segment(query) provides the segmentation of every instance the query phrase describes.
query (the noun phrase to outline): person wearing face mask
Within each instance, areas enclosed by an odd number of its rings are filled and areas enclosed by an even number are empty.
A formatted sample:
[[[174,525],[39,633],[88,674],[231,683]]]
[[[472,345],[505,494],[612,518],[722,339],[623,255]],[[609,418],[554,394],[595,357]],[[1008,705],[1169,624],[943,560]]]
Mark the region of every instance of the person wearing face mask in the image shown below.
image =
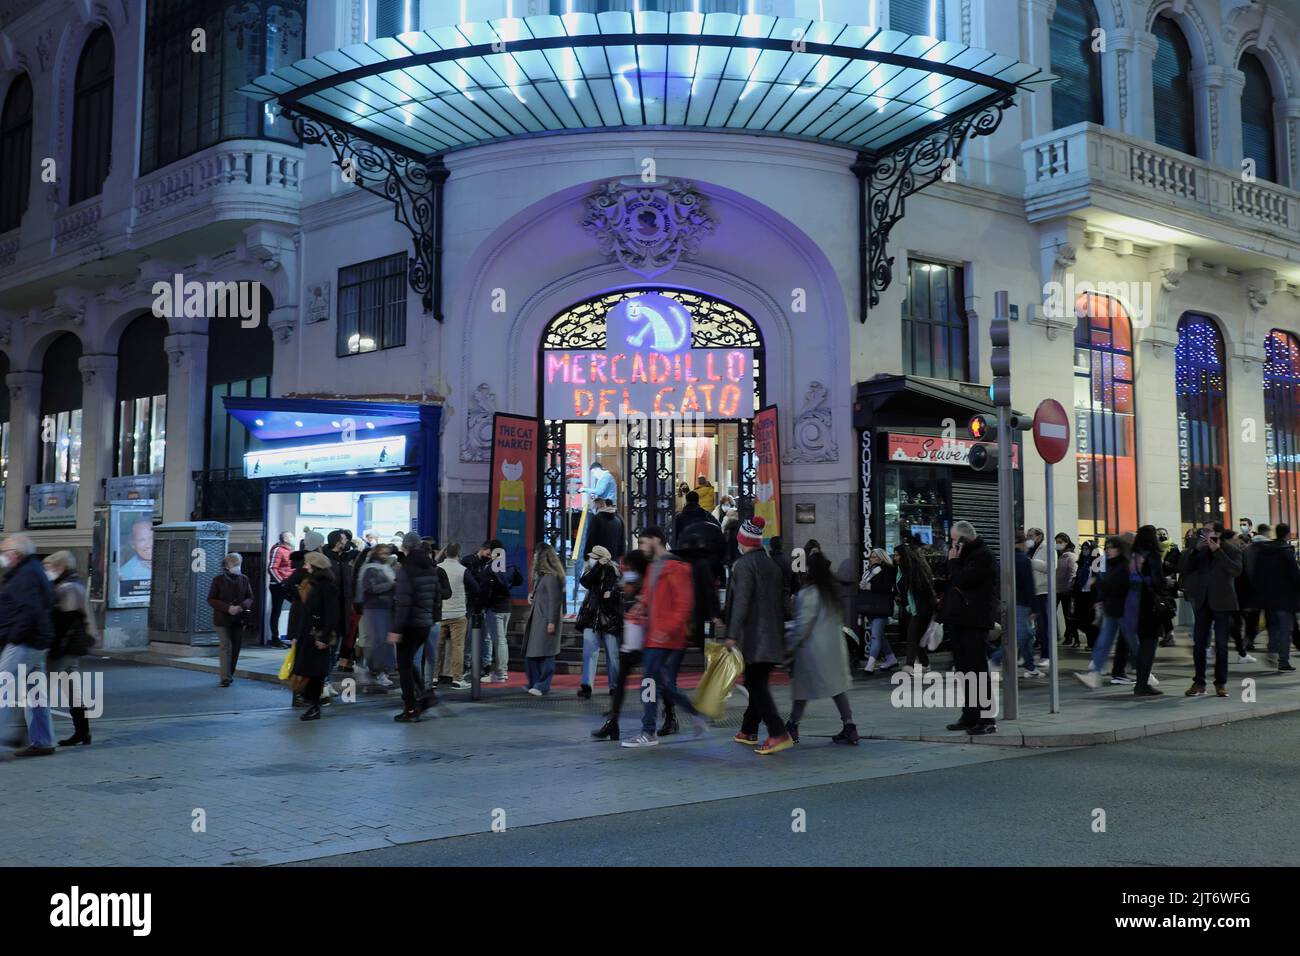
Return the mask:
[[[1055,570],[1056,580],[1056,606],[1061,610],[1064,620],[1070,622],[1072,615],[1072,607],[1073,597],[1072,590],[1077,568],[1077,559],[1075,553],[1075,544],[1067,534],[1060,532],[1054,538],[1056,554]],[[1069,643],[1067,629],[1064,643]],[[1077,636],[1074,643],[1077,645]]]
[[[238,553],[228,553],[223,560],[223,573],[215,576],[210,587],[207,602],[213,609],[214,630],[218,633],[220,644],[220,687],[227,687],[231,685],[242,639],[244,613],[251,610],[253,603],[253,595],[249,579],[242,572],[242,559]]]
[[[28,535],[14,534],[0,542],[0,573],[4,577],[0,589],[0,674],[17,688],[20,669],[29,677],[44,670],[46,655],[54,640],[53,611],[55,603],[54,592],[35,552],[35,544]],[[3,732],[10,746],[18,746],[25,730],[30,745],[15,752],[17,757],[53,755],[53,726],[48,701],[34,700],[24,707],[3,707],[7,714],[3,722],[11,726]]]
[[[1034,575],[1034,591],[1033,612],[1036,622],[1036,633],[1041,661],[1050,663],[1052,650],[1048,645],[1047,617],[1048,611],[1047,602],[1048,586],[1047,553],[1044,548],[1045,534],[1041,528],[1030,528],[1026,533],[1027,549]]]
[[[89,651],[95,642],[94,624],[87,612],[87,591],[76,573],[76,558],[70,551],[58,551],[44,559],[44,571],[55,592],[56,604],[53,611],[54,639],[48,652],[47,667],[50,674],[77,674],[80,670],[80,658]],[[91,745],[91,737],[89,720],[85,706],[69,706],[69,714],[73,722],[74,732],[71,737],[59,741],[59,746]]]

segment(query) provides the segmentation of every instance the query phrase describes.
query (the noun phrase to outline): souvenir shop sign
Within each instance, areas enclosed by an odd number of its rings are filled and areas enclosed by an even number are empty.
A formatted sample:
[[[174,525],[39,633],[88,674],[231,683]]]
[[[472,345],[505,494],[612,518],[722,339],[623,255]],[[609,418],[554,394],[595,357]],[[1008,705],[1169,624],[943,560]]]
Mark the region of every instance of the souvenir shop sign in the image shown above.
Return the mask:
[[[753,350],[746,348],[724,349],[696,349],[691,347],[691,315],[681,302],[659,294],[644,294],[620,301],[606,316],[606,349],[544,351],[542,361],[544,415],[549,419],[589,420],[637,417],[660,418],[699,416],[710,418],[749,418],[753,416]]]
[[[526,603],[530,576],[529,560],[535,541],[535,510],[538,506],[538,454],[540,435],[539,422],[535,419],[496,413],[493,419],[488,538],[501,540],[507,569],[518,569],[523,580],[511,593],[513,603]]]
[[[907,463],[969,467],[970,448],[979,443],[972,440],[923,435],[888,433],[887,459],[893,463]],[[1019,468],[1019,446],[1012,445],[1013,467]]]

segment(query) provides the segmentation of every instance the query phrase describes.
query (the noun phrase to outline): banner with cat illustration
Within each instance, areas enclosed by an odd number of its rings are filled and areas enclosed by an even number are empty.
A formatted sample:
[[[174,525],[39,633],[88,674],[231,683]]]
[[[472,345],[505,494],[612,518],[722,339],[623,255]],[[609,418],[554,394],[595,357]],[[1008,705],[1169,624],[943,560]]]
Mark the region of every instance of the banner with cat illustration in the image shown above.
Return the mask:
[[[756,467],[754,513],[765,518],[764,537],[769,538],[781,535],[780,476],[780,454],[777,409],[774,404],[761,410],[753,418]]]
[[[537,472],[540,431],[538,420],[497,412],[493,417],[488,537],[500,540],[503,546],[505,567],[496,570],[518,569],[524,582],[510,591],[514,603],[526,603],[531,572],[530,559],[535,539],[538,480]]]

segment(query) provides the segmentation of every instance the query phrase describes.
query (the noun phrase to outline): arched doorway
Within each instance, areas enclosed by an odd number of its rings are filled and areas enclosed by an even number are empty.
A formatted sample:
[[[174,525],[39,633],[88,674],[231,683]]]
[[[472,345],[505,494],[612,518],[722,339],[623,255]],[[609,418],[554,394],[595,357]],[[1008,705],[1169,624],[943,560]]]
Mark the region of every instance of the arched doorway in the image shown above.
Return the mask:
[[[604,294],[571,306],[553,318],[542,333],[538,359],[538,409],[545,422],[540,473],[543,499],[541,537],[566,559],[574,556],[583,497],[575,492],[584,482],[593,461],[598,460],[615,478],[617,493],[615,505],[630,535],[638,528],[657,524],[668,529],[681,506],[680,484],[693,490],[702,474],[715,486],[715,508],[730,494],[743,518],[753,513],[756,475],[752,413],[764,407],[764,341],[755,319],[733,304],[701,292],[653,286],[641,286]],[[678,350],[612,350],[607,335],[610,316],[654,298],[668,299],[689,319],[689,343],[680,340]],[[559,367],[574,353],[608,353],[611,361],[627,360],[626,379],[634,382],[640,368],[644,385],[674,390],[656,398],[648,408],[625,402],[623,390],[578,388]],[[708,381],[725,377],[719,370],[728,352],[745,354],[752,383],[752,405],[737,403]],[[690,352],[694,365],[672,361]],[[611,363],[609,384],[621,383]],[[717,352],[715,363],[707,352]]]

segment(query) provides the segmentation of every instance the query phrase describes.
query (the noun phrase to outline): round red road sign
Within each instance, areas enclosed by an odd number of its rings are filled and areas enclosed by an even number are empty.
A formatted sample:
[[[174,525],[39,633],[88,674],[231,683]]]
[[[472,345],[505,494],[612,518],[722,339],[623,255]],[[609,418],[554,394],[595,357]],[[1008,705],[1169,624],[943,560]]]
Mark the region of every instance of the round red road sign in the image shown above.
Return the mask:
[[[1048,399],[1041,402],[1036,409],[1033,420],[1033,436],[1036,447],[1040,455],[1046,462],[1054,464],[1060,462],[1069,450],[1070,438],[1070,423],[1065,409],[1058,401]]]

